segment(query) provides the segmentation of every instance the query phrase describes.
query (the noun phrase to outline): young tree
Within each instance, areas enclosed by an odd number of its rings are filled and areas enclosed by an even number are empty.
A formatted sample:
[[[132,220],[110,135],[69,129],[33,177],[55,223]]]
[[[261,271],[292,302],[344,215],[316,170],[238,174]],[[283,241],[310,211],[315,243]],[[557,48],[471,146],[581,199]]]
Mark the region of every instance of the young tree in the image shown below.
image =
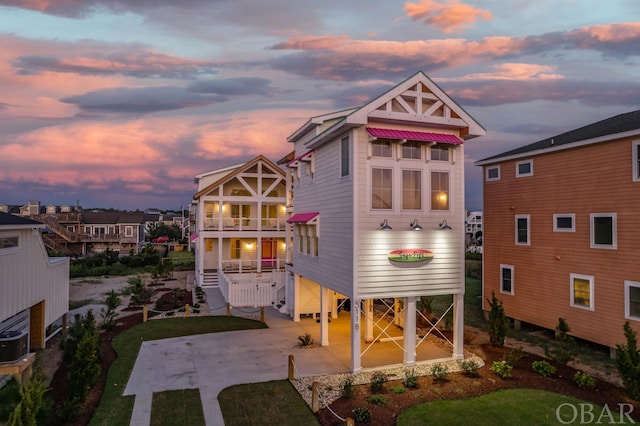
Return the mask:
[[[558,324],[556,327],[556,335],[554,344],[552,348],[545,351],[548,356],[555,361],[564,364],[566,364],[574,358],[575,348],[576,344],[574,338],[568,334],[571,330],[567,322],[564,318],[560,317],[558,320]]]
[[[508,325],[507,324],[507,318],[503,306],[502,301],[496,298],[494,290],[491,294],[491,299],[486,299],[490,306],[489,319],[489,335],[491,344],[496,347],[503,347],[506,337]]]
[[[38,423],[38,417],[44,406],[44,396],[47,390],[45,383],[45,376],[41,368],[36,368],[33,375],[28,382],[21,384],[19,389],[20,401],[10,416],[9,421],[9,426],[36,426]]]
[[[640,400],[640,352],[637,346],[637,333],[631,327],[628,320],[624,325],[624,333],[627,341],[626,345],[620,344],[616,345],[617,351],[616,358],[616,362],[618,370],[623,379],[624,386],[629,396],[635,400]]]
[[[107,330],[112,330],[115,325],[115,319],[117,315],[116,310],[121,303],[120,299],[117,293],[112,289],[107,295],[105,302],[106,307],[101,309],[101,316],[103,320],[103,327]]]

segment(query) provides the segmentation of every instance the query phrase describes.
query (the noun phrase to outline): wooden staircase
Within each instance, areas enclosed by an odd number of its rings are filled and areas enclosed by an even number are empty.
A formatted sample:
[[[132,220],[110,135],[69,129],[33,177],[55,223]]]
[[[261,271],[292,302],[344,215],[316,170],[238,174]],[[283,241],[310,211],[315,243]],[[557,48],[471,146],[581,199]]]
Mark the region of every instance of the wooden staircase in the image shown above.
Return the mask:
[[[67,241],[72,242],[79,242],[79,235],[71,232],[64,227],[58,224],[55,218],[49,217],[43,217],[42,220],[47,226],[51,230],[63,238]]]
[[[43,242],[47,248],[69,256],[73,254],[67,247],[54,241],[52,238],[45,234],[42,234],[42,238]]]

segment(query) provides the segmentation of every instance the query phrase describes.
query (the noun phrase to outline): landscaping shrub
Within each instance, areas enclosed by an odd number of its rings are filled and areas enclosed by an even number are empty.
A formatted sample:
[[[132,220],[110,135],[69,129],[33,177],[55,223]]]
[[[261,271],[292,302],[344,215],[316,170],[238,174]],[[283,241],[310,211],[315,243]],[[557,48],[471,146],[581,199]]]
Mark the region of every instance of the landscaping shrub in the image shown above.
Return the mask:
[[[479,377],[478,368],[479,368],[478,363],[474,360],[466,360],[461,363],[461,365],[462,373],[467,376],[470,377]]]
[[[47,390],[45,383],[45,376],[41,368],[36,368],[35,373],[27,382],[20,385],[19,390],[20,400],[13,410],[9,417],[9,426],[35,426],[43,422],[43,414],[50,406],[45,398],[45,394]]]
[[[120,306],[121,302],[119,297],[115,291],[111,290],[107,295],[105,302],[106,307],[101,309],[101,317],[103,321],[102,327],[107,330],[112,330],[115,325],[115,318],[117,315],[116,310],[118,306]]]
[[[544,361],[534,361],[532,364],[532,370],[538,374],[543,377],[548,377],[554,375],[557,371],[555,367],[548,362],[543,360]]]
[[[306,334],[298,336],[298,343],[300,347],[307,347],[311,346],[314,342],[314,341],[310,333],[306,333]]]
[[[524,351],[522,347],[517,347],[519,348],[512,348],[507,351],[505,355],[504,359],[507,363],[513,367],[517,367],[517,365],[524,355]]]
[[[595,389],[596,385],[596,379],[586,373],[578,371],[575,374],[573,378],[574,382],[581,388],[590,390]]]
[[[556,327],[556,336],[551,348],[545,348],[545,352],[550,358],[559,363],[566,364],[574,358],[576,344],[574,338],[568,334],[570,331],[570,327],[564,318],[560,317],[558,320],[558,324]]]
[[[350,375],[344,379],[344,380],[341,385],[341,397],[348,398],[352,398],[355,390],[353,383],[353,379]]]
[[[507,328],[507,318],[503,306],[502,301],[496,298],[494,290],[491,294],[491,299],[486,299],[490,306],[489,319],[489,335],[491,344],[496,347],[503,347],[506,338]]]
[[[620,344],[616,345],[617,350],[616,359],[616,363],[618,371],[623,380],[624,387],[630,397],[635,400],[640,400],[640,352],[637,346],[637,334],[632,328],[628,320],[624,325],[624,332],[626,339],[626,345]]]
[[[372,395],[367,398],[367,402],[380,406],[386,406],[389,404],[389,400],[383,395]]]
[[[371,421],[372,417],[371,411],[368,408],[364,407],[357,407],[352,410],[353,419],[357,422],[360,423],[368,423]]]
[[[400,385],[396,385],[391,388],[391,392],[395,394],[397,394],[406,393],[406,389],[404,386]]]
[[[490,369],[498,376],[503,379],[507,379],[512,377],[511,371],[512,373],[513,366],[509,365],[506,361],[494,361]]]
[[[20,385],[15,378],[11,378],[5,385],[4,387],[0,388],[0,401],[3,401],[0,405],[0,422],[6,422],[8,419],[14,408],[20,401]]]
[[[384,391],[385,385],[387,381],[387,378],[385,374],[381,373],[374,373],[371,378],[370,387],[371,392],[375,393],[379,393],[383,391]]]
[[[418,386],[418,384],[419,376],[416,374],[415,369],[406,369],[404,373],[403,384],[406,387],[410,388],[414,388]]]
[[[441,363],[437,363],[432,365],[430,371],[435,381],[447,381],[448,379],[448,374],[449,370],[447,366]]]

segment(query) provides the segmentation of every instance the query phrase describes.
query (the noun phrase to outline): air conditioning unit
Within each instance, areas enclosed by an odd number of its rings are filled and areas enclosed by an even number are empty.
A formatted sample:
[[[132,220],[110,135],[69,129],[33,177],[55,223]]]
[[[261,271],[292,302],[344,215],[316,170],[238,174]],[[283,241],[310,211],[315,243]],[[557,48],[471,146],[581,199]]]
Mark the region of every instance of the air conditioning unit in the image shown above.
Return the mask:
[[[6,331],[1,333],[0,334],[0,363],[9,362],[13,362],[24,356],[28,351],[28,332],[12,331]]]

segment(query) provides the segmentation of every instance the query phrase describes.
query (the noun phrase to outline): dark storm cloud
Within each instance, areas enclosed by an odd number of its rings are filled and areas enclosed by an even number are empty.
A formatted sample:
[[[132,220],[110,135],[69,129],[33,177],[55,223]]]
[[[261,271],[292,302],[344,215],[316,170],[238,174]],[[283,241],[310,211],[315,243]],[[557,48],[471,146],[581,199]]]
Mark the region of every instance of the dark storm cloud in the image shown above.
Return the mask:
[[[69,57],[62,55],[53,56],[37,55],[21,56],[15,59],[12,65],[18,69],[18,73],[24,75],[33,75],[46,72],[69,73],[84,75],[121,75],[139,78],[191,78],[201,75],[216,73],[215,65],[210,62],[191,60],[172,56],[156,52],[147,51],[134,48],[130,50],[111,54],[100,54],[92,53],[81,56]],[[96,50],[101,48],[97,44]]]
[[[279,90],[270,84],[272,83],[267,79],[255,77],[240,77],[234,78],[198,81],[188,85],[188,91],[208,94],[231,95],[254,95],[271,96]]]
[[[442,84],[443,89],[458,102],[470,106],[493,106],[541,100],[556,101],[561,102],[571,100],[576,100],[587,106],[594,107],[613,105],[623,105],[636,106],[640,104],[640,83],[621,81],[617,82],[585,81],[578,81],[566,79],[552,79],[554,80],[496,81],[465,81],[453,83],[449,82]]]
[[[75,104],[84,111],[141,114],[195,107],[201,107],[220,102],[225,102],[229,98],[222,96],[207,96],[187,91],[182,88],[176,87],[164,86],[162,87],[130,88],[120,88],[95,91],[81,95],[68,97],[60,100],[66,103]]]

